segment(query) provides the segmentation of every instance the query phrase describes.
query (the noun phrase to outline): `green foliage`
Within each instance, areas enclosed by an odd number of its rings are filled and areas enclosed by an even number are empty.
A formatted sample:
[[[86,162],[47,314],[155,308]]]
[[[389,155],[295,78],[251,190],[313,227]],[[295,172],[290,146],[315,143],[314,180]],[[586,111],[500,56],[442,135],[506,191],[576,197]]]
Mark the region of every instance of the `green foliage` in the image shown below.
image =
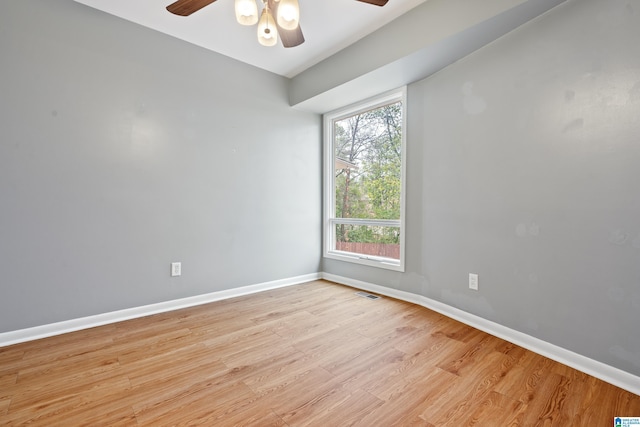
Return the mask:
[[[402,106],[400,102],[384,106],[337,121],[334,126],[335,143],[335,157],[352,165],[336,170],[336,218],[400,219],[401,177]],[[339,225],[336,238],[341,241],[388,243],[399,243],[399,229],[390,227],[352,226]]]

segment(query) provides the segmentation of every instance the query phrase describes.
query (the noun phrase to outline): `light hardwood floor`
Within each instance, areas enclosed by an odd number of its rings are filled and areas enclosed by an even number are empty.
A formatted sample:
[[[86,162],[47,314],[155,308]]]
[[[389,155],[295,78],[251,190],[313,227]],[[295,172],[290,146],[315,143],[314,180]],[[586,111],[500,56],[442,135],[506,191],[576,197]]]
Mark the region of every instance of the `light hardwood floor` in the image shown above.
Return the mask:
[[[26,343],[0,349],[0,425],[75,426],[200,425],[225,426],[245,425],[266,426],[467,426],[612,426],[614,416],[640,416],[640,397],[419,306],[387,298],[369,300],[355,295],[354,289],[321,281],[317,281]]]

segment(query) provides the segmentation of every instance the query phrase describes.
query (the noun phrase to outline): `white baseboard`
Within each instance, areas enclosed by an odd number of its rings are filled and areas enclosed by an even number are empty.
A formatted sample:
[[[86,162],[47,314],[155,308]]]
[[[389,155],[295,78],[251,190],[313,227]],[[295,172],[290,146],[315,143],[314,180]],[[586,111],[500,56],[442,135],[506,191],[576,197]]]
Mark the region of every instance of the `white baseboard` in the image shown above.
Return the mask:
[[[121,310],[33,327],[8,332],[0,333],[0,347],[62,334],[75,331],[151,315],[194,306],[277,288],[289,286],[316,280],[321,278],[321,272],[257,284],[190,297]]]
[[[621,388],[640,396],[640,377],[624,371],[523,333],[426,297],[411,293],[327,273],[322,273],[322,278],[333,282],[376,293],[416,304],[432,310],[500,338],[544,356]]]

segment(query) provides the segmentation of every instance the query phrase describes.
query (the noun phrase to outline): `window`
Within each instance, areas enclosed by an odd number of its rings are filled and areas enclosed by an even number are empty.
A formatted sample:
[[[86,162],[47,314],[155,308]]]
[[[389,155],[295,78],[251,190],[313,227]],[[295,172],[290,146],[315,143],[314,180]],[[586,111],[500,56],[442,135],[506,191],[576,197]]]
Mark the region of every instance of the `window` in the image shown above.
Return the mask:
[[[404,134],[406,90],[404,88],[360,104],[324,115],[325,170],[324,174],[324,257],[395,270],[404,271],[404,213],[405,139]]]

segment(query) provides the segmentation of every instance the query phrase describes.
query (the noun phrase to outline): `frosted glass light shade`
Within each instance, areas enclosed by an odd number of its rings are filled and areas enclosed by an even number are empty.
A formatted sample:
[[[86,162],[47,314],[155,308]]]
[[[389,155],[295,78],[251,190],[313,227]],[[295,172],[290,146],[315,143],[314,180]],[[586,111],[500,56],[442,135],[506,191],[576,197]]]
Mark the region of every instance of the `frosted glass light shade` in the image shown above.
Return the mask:
[[[258,21],[258,12],[257,5],[255,0],[235,0],[235,10],[236,18],[238,23],[244,25],[255,25]]]
[[[299,26],[300,12],[299,7],[298,0],[280,0],[277,10],[277,21],[278,25],[284,29],[289,30],[295,29]]]
[[[268,6],[263,9],[258,26],[258,31],[257,29],[259,43],[264,46],[274,46],[277,42],[277,32],[276,23],[268,7]]]

